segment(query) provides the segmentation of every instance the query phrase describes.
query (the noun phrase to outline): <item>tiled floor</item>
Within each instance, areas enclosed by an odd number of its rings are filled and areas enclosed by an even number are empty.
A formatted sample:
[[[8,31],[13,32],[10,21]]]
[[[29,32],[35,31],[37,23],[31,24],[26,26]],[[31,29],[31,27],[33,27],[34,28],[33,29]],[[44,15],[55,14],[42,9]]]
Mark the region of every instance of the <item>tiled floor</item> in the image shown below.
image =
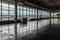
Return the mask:
[[[37,32],[37,21],[30,21],[26,23],[28,24],[24,24],[18,23],[17,26],[17,30],[18,38],[16,39],[25,40],[33,40],[44,39],[45,40],[45,37],[47,39],[51,38],[51,34],[54,35],[59,35],[59,31],[58,32],[59,29],[58,27],[58,30],[56,29],[59,25],[60,27],[59,22],[59,20],[58,19],[54,19],[54,21],[53,20],[52,18],[51,20],[52,22],[50,23],[54,25],[50,25],[52,26],[50,28],[49,22],[49,18],[48,20],[44,20],[38,21],[38,28],[39,30]],[[6,25],[0,25],[0,40],[15,40],[15,29],[13,28],[15,28],[14,24],[10,24]],[[52,23],[54,22],[54,24]],[[57,32],[58,34],[56,34]],[[54,37],[53,35],[52,37]],[[54,28],[54,26],[55,26],[55,27]],[[50,36],[50,37],[49,38],[49,36]]]

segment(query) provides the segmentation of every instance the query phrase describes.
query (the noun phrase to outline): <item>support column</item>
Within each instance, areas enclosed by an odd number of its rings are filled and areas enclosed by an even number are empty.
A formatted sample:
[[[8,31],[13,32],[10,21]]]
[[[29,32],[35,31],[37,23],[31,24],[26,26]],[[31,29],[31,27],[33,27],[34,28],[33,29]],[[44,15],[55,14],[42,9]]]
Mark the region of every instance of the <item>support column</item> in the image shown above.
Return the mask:
[[[53,26],[54,24],[54,10],[53,12]]]
[[[54,15],[54,10],[53,12],[53,22],[52,31],[54,31],[54,20],[55,22]]]
[[[15,40],[17,40],[17,0],[15,0],[15,16],[14,20],[15,24]]]
[[[49,17],[50,21],[50,26],[51,24],[51,12],[49,13],[50,15],[50,19]]]
[[[52,29],[51,24],[51,10],[49,13],[50,18],[49,16],[49,24],[50,22],[49,29],[51,33],[51,27]]]
[[[37,21],[37,32],[38,30],[38,19]],[[37,10],[37,20],[38,18],[38,8]]]

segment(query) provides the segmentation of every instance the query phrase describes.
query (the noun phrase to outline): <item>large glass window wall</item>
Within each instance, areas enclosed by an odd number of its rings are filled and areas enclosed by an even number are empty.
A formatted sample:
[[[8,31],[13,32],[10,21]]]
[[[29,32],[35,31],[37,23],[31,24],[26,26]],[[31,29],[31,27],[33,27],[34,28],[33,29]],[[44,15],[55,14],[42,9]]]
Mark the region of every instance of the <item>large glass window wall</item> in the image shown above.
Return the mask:
[[[49,17],[49,12],[39,10],[37,11],[37,8],[28,7],[26,6],[17,6],[17,18],[19,21],[22,17],[23,18],[36,19],[37,19],[37,14],[38,12],[38,18],[40,19],[41,18],[45,18]],[[1,2],[3,3],[0,2],[0,21],[13,20],[14,20],[15,12],[15,5],[6,3]]]

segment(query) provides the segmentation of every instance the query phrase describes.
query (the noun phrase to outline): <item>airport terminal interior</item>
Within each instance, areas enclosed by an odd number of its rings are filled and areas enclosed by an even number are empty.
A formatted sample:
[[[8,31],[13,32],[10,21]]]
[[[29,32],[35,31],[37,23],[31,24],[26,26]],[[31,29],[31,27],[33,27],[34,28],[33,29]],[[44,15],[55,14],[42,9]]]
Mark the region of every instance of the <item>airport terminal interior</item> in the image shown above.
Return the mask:
[[[60,0],[0,0],[0,40],[60,40]]]

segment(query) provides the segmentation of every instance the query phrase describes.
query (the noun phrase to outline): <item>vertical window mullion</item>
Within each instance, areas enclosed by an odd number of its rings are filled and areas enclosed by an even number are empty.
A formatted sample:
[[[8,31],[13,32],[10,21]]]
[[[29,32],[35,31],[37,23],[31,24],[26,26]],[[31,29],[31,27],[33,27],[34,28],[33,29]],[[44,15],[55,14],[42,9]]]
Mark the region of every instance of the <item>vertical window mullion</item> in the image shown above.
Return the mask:
[[[34,20],[33,9],[32,7],[32,9],[32,16]]]
[[[30,6],[29,8],[29,20],[27,21],[30,21],[30,12],[31,14],[30,10]],[[31,32],[30,28],[31,30],[30,26],[30,22],[28,22],[29,24],[28,23],[29,27],[29,32]]]
[[[19,7],[19,22],[20,22],[20,5]],[[20,25],[19,26],[19,37],[20,35],[20,28],[21,24],[19,23]]]

